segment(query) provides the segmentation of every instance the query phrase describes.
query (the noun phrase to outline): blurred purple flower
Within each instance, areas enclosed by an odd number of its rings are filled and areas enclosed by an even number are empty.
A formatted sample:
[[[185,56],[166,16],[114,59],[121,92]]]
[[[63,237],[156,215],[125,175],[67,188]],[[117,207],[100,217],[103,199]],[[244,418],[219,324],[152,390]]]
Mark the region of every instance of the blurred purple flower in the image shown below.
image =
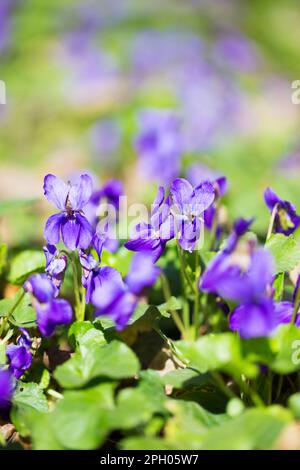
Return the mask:
[[[24,284],[24,290],[29,293],[35,298],[33,303],[37,314],[37,322],[39,329],[44,336],[48,337],[55,331],[56,326],[70,323],[72,320],[72,309],[70,303],[63,299],[55,299],[56,289],[53,283],[46,274],[33,274]]]
[[[6,349],[6,354],[8,358],[9,365],[9,369],[16,379],[19,379],[24,373],[31,365],[32,361],[32,355],[29,349],[23,345],[8,345]]]
[[[169,110],[149,109],[140,113],[139,120],[139,129],[137,137],[135,141],[135,146],[138,156],[138,165],[139,171],[144,178],[164,184],[168,184],[180,174],[182,146],[180,136],[179,121],[175,114]]]
[[[168,196],[165,200],[165,191],[163,187],[159,187],[157,195],[151,207],[150,223],[144,222],[139,223],[135,228],[135,231],[129,241],[125,243],[125,247],[131,251],[147,253],[151,255],[153,260],[157,261],[162,254],[168,241],[174,237],[174,220],[173,216],[170,212],[170,199]]]
[[[236,33],[225,34],[216,41],[214,48],[214,52],[217,62],[229,69],[233,69],[240,73],[243,72],[251,72],[255,70],[258,64],[258,58],[257,53],[253,45],[246,37]]]
[[[92,301],[96,308],[96,316],[103,315],[107,315],[115,322],[117,330],[122,330],[127,324],[137,305],[139,296],[142,292],[144,288],[152,286],[155,282],[161,270],[154,265],[152,257],[148,254],[138,253],[133,258],[130,269],[125,281],[123,281],[120,274],[115,270],[102,282],[101,286],[97,287],[92,295]]]
[[[46,239],[49,244],[54,245],[58,243],[61,236],[65,245],[71,250],[74,250],[78,247],[84,249],[89,247],[92,237],[92,229],[87,219],[82,214],[83,209],[89,201],[92,193],[92,181],[89,175],[82,175],[76,182],[67,184],[59,178],[50,174],[44,178],[44,193],[48,200],[58,208],[61,212],[52,216],[47,220],[44,234]]]
[[[116,120],[107,118],[99,121],[94,124],[90,131],[90,138],[93,152],[96,160],[107,166],[112,166],[112,160],[116,154],[120,146],[121,140],[121,131],[117,121]]]
[[[294,232],[298,227],[300,223],[300,216],[297,215],[295,206],[291,203],[282,199],[274,192],[268,187],[265,191],[264,196],[265,202],[271,214],[276,206],[276,213],[274,221],[274,229],[276,233],[282,233],[288,235]]]
[[[14,387],[13,382],[12,376],[10,371],[6,369],[0,369],[0,411],[3,410],[7,409],[10,405],[10,404],[13,394]]]
[[[174,208],[175,230],[178,237],[179,243],[182,248],[191,252],[194,250],[198,242],[200,236],[201,226],[200,218],[206,210],[210,207],[214,200],[215,196],[215,191],[213,185],[208,181],[204,181],[194,188],[187,180],[180,178],[173,181],[170,190],[173,202],[172,211]]]

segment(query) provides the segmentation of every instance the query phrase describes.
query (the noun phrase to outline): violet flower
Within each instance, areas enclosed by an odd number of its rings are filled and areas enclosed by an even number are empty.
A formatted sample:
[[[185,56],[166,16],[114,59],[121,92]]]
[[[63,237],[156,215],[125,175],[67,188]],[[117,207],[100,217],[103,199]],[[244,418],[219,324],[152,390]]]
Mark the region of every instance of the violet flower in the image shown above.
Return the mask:
[[[81,176],[74,184],[69,183],[67,184],[60,179],[50,173],[44,180],[44,193],[48,200],[56,206],[61,212],[52,216],[47,220],[44,234],[48,244],[55,245],[60,241],[61,235],[65,246],[71,250],[78,248],[86,249],[90,244],[92,237],[92,229],[88,221],[82,213],[82,211],[90,199],[92,192],[92,181],[89,175],[85,174]]]
[[[181,154],[182,148],[180,139],[179,124],[177,117],[172,111],[167,110],[147,110],[140,114],[139,128],[139,132],[135,142],[135,146],[138,156],[138,165],[139,171],[144,178],[163,184],[168,184],[180,174],[181,162]]]
[[[49,337],[54,333],[56,326],[70,323],[72,320],[72,309],[70,303],[63,299],[55,299],[56,289],[53,283],[46,274],[33,274],[24,284],[24,290],[32,295],[34,299],[33,303],[37,314],[37,321],[38,327],[43,336]]]
[[[29,349],[23,345],[19,344],[17,345],[8,345],[6,349],[6,353],[8,360],[9,365],[9,369],[16,379],[19,379],[24,373],[31,365],[32,361],[32,355]]]
[[[180,245],[183,249],[191,252],[196,248],[200,235],[201,227],[201,223],[200,219],[204,212],[206,210],[211,206],[215,198],[215,191],[211,182],[207,181],[202,182],[195,189],[186,179],[178,178],[172,184],[170,190],[173,202],[172,210],[174,210],[175,225],[175,229]]]
[[[10,371],[6,369],[0,369],[0,411],[2,410],[6,410],[10,405],[13,394],[14,387],[13,383],[13,379]]]
[[[43,248],[46,259],[46,266],[45,271],[46,273],[52,281],[54,286],[56,290],[56,295],[58,295],[60,288],[64,278],[65,273],[67,266],[67,255],[61,254],[59,250],[53,245],[48,245]]]
[[[117,330],[122,330],[126,326],[136,307],[138,302],[139,296],[142,292],[144,288],[152,286],[155,282],[161,270],[154,265],[151,255],[143,253],[138,253],[133,258],[129,272],[124,282],[120,274],[116,271],[108,278],[97,288],[92,295],[92,301],[96,308],[96,316],[107,315],[115,322]]]
[[[219,173],[212,170],[204,164],[200,163],[195,163],[188,168],[186,173],[188,181],[190,181],[193,186],[197,186],[200,183],[204,181],[210,181],[213,185],[215,189],[216,198],[214,202],[204,213],[204,219],[205,227],[210,231],[213,227],[214,221],[216,214],[216,202],[219,198],[223,197],[226,192],[227,188],[227,178]]]
[[[129,241],[125,243],[125,247],[131,251],[140,252],[151,254],[154,262],[161,256],[165,248],[167,241],[171,240],[174,236],[174,218],[170,211],[170,199],[168,196],[165,200],[165,191],[163,187],[159,187],[157,195],[151,207],[150,223],[142,222],[135,227],[135,231]]]
[[[274,229],[276,233],[282,233],[286,235],[289,235],[295,231],[298,227],[300,223],[300,216],[297,215],[295,206],[291,203],[282,199],[274,192],[268,187],[265,191],[264,196],[265,202],[271,214],[276,206],[276,213],[274,221]]]

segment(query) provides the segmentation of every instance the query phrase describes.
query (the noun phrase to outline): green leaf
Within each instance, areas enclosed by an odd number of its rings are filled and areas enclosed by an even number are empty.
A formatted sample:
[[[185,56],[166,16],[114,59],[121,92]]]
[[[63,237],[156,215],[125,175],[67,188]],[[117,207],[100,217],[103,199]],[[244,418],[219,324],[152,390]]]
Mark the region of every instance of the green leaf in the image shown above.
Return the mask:
[[[188,361],[190,367],[197,369],[201,373],[205,373],[210,371],[219,370],[235,377],[242,374],[252,378],[256,376],[258,372],[257,366],[246,359],[242,356],[240,339],[234,333],[224,333],[220,334],[212,334],[199,338],[196,342],[182,341],[176,342],[176,346],[183,355],[186,361]]]
[[[27,250],[18,254],[13,260],[11,266],[9,277],[10,282],[17,285],[22,285],[29,275],[36,272],[42,272],[45,268],[45,258],[43,252],[35,250]]]
[[[75,345],[75,347],[80,349],[83,355],[85,354],[85,350],[96,345],[103,345],[107,343],[103,332],[95,327],[95,325],[88,321],[77,321],[72,324],[69,330],[68,335],[71,343]]]
[[[55,370],[54,376],[61,386],[68,388],[76,388],[84,386],[93,379],[99,377],[106,377],[114,379],[128,378],[137,374],[139,370],[139,363],[137,357],[130,348],[120,341],[113,341],[106,345],[98,345],[86,350],[85,355],[80,351],[76,352],[73,357]]]
[[[177,400],[169,400],[168,407],[174,416],[167,422],[165,429],[165,435],[167,443],[178,449],[198,449],[201,444],[203,437],[207,432],[211,428],[217,427],[230,419],[226,414],[220,414],[216,415],[209,412],[196,403],[190,401],[186,402]]]
[[[273,281],[274,295],[274,300],[277,301],[281,301],[283,297],[284,289],[284,274],[283,272],[279,274],[278,274],[274,282]]]
[[[169,298],[168,301],[158,306],[157,308],[162,316],[167,317],[167,318],[170,317],[170,312],[178,310],[181,310],[182,306],[181,302],[175,297],[173,296]]]
[[[33,383],[25,383],[19,381],[17,389],[14,394],[13,399],[13,406],[23,407],[24,406],[32,408],[38,411],[45,412],[48,410],[48,405],[47,400],[42,390],[37,384]]]
[[[201,374],[196,370],[192,369],[188,367],[184,369],[179,369],[172,371],[164,376],[163,375],[163,380],[166,385],[170,385],[177,389],[182,389],[180,388],[186,389],[196,387],[201,387],[212,383],[213,381],[209,374]]]
[[[7,245],[3,243],[1,244],[0,245],[0,276],[2,273],[4,268],[5,268],[7,261]]]
[[[299,392],[290,396],[288,400],[288,405],[293,414],[295,418],[299,420],[300,418],[300,392]]]
[[[146,437],[142,436],[138,437],[129,437],[124,439],[120,442],[119,447],[122,450],[174,450],[174,448],[166,443],[165,440],[153,437]]]
[[[286,425],[290,423],[292,419],[291,414],[284,408],[277,406],[273,406],[265,409],[254,409],[246,410],[243,414],[236,417],[229,421],[224,423],[220,426],[213,428],[199,438],[199,449],[212,450],[250,450],[259,449],[264,450],[271,449],[279,435]]]
[[[33,383],[27,383],[19,382],[16,390],[14,394],[12,402],[13,406],[11,413],[11,418],[18,431],[23,436],[27,436],[29,433],[27,418],[34,411],[43,413],[48,411],[48,405],[47,400],[41,388],[37,384]]]
[[[73,449],[86,450],[98,448],[103,442],[111,428],[111,422],[110,418],[114,405],[113,394],[114,384],[110,383],[104,383],[92,388],[80,391],[68,391],[64,394],[64,398],[58,403],[51,417],[51,426],[54,433],[55,437],[62,446],[67,449]]]
[[[292,235],[288,236],[288,237],[282,234],[273,234],[266,243],[266,247],[272,255],[274,259],[276,271],[275,274],[291,271],[300,261],[300,249],[299,245]]]
[[[300,370],[300,329],[293,325],[282,325],[276,332],[274,336],[270,340],[273,348],[276,353],[275,357],[271,365],[272,370],[277,373],[282,374],[289,374]]]
[[[15,309],[12,315],[10,315],[9,320],[13,325],[20,327],[30,327],[35,326],[36,314],[31,304],[31,298],[29,294],[25,294],[20,302]],[[0,316],[7,316],[23,294],[24,294],[24,290],[20,289],[13,298],[8,299],[4,299],[0,301]]]

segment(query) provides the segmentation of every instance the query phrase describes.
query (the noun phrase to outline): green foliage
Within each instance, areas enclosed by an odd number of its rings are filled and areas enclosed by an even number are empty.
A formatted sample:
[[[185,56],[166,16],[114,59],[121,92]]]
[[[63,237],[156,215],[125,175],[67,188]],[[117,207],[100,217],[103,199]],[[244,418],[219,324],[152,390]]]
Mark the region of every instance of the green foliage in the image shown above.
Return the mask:
[[[105,345],[99,344],[92,346],[83,353],[82,351],[77,351],[72,358],[56,369],[54,376],[61,386],[67,388],[78,388],[88,384],[92,379],[104,377],[114,379],[128,378],[138,373],[139,369],[139,364],[137,358],[130,348],[120,341],[114,341]]]
[[[9,275],[10,283],[18,285],[22,285],[29,275],[36,272],[43,272],[45,268],[45,257],[42,251],[32,250],[27,250],[18,254],[12,261]]]
[[[291,270],[299,263],[300,259],[300,246],[299,244],[292,235],[288,236],[288,237],[282,234],[273,234],[269,239],[266,244],[266,248],[269,250],[273,257],[275,262],[276,274],[286,272]]]
[[[24,294],[22,289],[17,292],[13,298],[6,299],[0,300],[0,317],[4,317],[8,316],[10,322],[14,325],[20,327],[30,327],[35,326],[36,314],[31,304],[31,299],[29,294]]]

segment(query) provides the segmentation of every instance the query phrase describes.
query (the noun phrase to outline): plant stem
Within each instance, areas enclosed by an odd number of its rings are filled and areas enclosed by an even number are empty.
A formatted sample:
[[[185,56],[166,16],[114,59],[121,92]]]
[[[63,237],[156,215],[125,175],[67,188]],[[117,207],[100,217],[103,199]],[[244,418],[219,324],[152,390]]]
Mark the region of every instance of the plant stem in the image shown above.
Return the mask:
[[[23,290],[22,294],[19,297],[13,306],[9,311],[7,315],[3,318],[2,323],[0,329],[0,337],[2,336],[3,332],[8,321],[10,317],[11,317],[15,310],[24,298],[26,292]]]
[[[75,303],[75,312],[76,320],[78,321],[82,321],[84,320],[85,312],[85,307],[84,296],[83,294],[81,298],[82,290],[79,285],[78,274],[78,272],[75,260],[72,256],[68,255],[71,263],[73,274],[74,287]]]
[[[198,336],[198,332],[200,324],[199,293],[198,283],[198,279],[200,275],[200,272],[198,272],[200,267],[200,258],[198,250],[196,250],[195,253],[195,292],[194,313],[194,319],[193,317],[195,332],[195,338],[199,337]]]
[[[242,380],[238,380],[238,384],[240,388],[245,394],[245,395],[249,396],[253,403],[255,405],[259,407],[265,407],[265,404],[259,395],[245,382],[241,379]]]
[[[218,386],[229,399],[236,398],[237,398],[237,396],[225,383],[220,373],[215,371],[210,371],[210,373],[213,378]]]
[[[272,234],[274,223],[278,208],[278,202],[274,207],[272,211],[270,220],[268,229],[266,238],[266,242],[268,241]]]
[[[171,297],[171,292],[168,280],[164,273],[162,271],[160,275],[162,286],[162,288],[166,303]],[[175,323],[177,327],[181,333],[184,338],[186,335],[185,327],[177,311],[173,310],[170,311],[170,312]]]
[[[291,320],[291,324],[294,325],[296,321],[299,308],[300,300],[300,282],[297,281],[296,287],[297,291],[296,291],[294,303],[293,314]]]
[[[185,285],[184,279],[187,283],[193,292],[194,291],[194,287],[192,282],[189,276],[188,277],[186,262],[184,255],[181,248],[179,244],[177,242],[177,247],[180,264],[180,270],[182,277],[183,285]]]

